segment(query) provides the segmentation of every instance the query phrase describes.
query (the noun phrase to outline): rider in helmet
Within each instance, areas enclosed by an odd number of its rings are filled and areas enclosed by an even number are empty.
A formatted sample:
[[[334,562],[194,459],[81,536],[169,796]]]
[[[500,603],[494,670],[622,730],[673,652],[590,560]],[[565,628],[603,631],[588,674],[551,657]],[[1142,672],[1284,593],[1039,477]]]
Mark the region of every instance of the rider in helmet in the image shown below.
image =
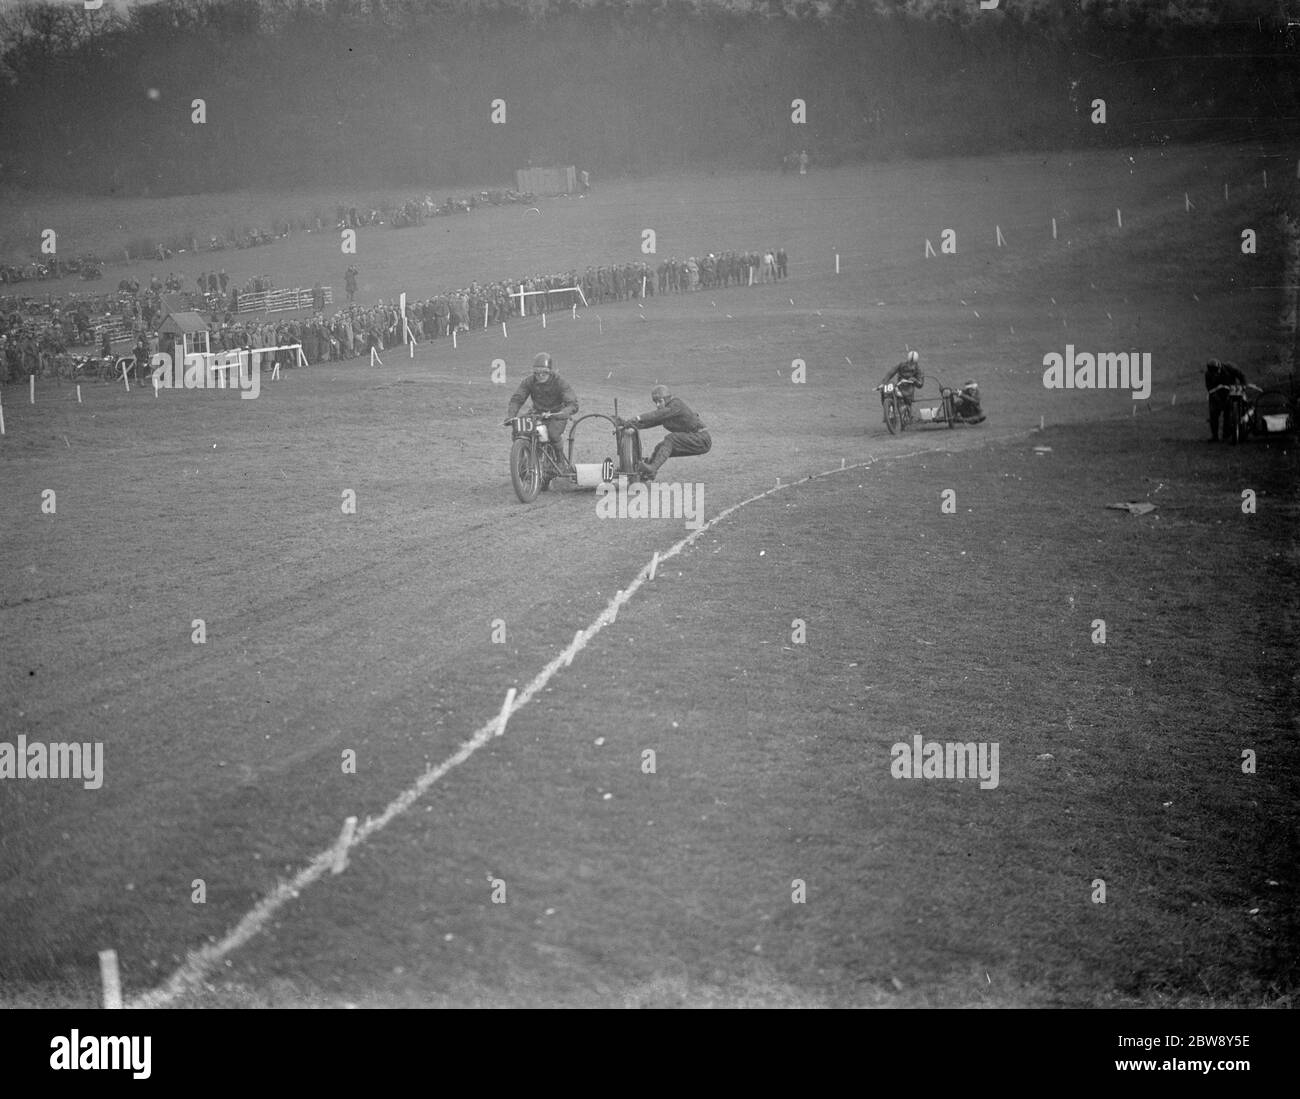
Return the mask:
[[[524,378],[509,402],[506,423],[510,423],[527,400],[531,398],[533,412],[552,414],[547,421],[548,438],[558,460],[564,461],[561,442],[568,418],[576,414],[579,407],[578,400],[571,386],[555,372],[553,359],[548,353],[540,353],[534,357],[531,373]]]
[[[979,423],[985,419],[980,403],[979,386],[974,380],[970,380],[965,383],[961,389],[953,392],[953,405],[955,414],[961,419],[969,423]]]
[[[703,455],[711,450],[711,437],[701,419],[678,397],[673,396],[668,386],[660,384],[653,387],[650,394],[655,410],[619,422],[623,425],[640,428],[662,425],[669,432],[657,445],[650,459],[639,463],[637,469],[646,480],[653,481],[662,465],[672,456]]]
[[[891,381],[898,380],[900,395],[910,408],[913,400],[914,389],[922,388],[924,384],[924,376],[919,363],[919,353],[911,349],[905,359],[892,369],[890,373],[882,380],[881,386],[888,385]]]

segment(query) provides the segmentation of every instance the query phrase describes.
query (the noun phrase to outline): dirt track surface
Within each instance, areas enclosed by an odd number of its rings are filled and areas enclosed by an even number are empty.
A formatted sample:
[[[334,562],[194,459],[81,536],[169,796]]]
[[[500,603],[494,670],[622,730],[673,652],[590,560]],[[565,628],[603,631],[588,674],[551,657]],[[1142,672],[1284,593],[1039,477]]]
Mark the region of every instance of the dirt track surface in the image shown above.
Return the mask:
[[[197,944],[221,935],[279,881],[335,840],[344,817],[373,815],[498,710],[507,688],[526,684],[652,557],[688,533],[680,521],[601,521],[592,494],[555,490],[523,507],[509,490],[503,405],[533,350],[550,349],[589,412],[642,408],[651,383],[668,380],[702,414],[716,442],[706,459],[671,461],[664,475],[704,483],[706,518],[774,483],[906,452],[962,453],[1055,422],[1129,415],[1129,394],[1045,392],[1040,358],[1065,346],[1165,347],[1158,399],[1198,397],[1193,351],[1218,318],[1200,310],[1140,345],[1137,327],[1109,344],[1111,319],[1168,310],[1187,293],[1134,267],[1115,268],[1095,241],[1092,262],[1043,259],[1031,275],[986,273],[990,258],[971,259],[946,278],[917,262],[888,287],[889,307],[862,306],[886,291],[866,276],[805,275],[786,283],[600,308],[465,339],[386,353],[386,367],[334,363],[289,372],[251,401],[230,392],[124,392],[120,386],[42,388],[33,408],[19,389],[5,390],[2,690],[6,739],[103,741],[106,782],[93,793],[72,782],[6,784],[0,811],[0,909],[7,919],[0,972],[19,1000],[93,1000],[93,951],[111,943],[122,956],[129,992],[157,983]],[[603,830],[576,748],[639,725],[648,699],[628,684],[655,684],[668,710],[687,713],[745,670],[742,649],[693,648],[690,621],[649,621],[625,646],[604,635],[555,685],[577,696],[570,708],[540,705],[512,720],[511,734],[464,765],[363,854],[368,890],[398,890],[381,863],[388,844],[427,864],[430,882],[395,904],[404,919],[425,910],[429,925],[380,928],[374,965],[390,974],[435,937],[481,934],[458,987],[466,1003],[496,987],[542,1003],[568,986],[528,972],[520,957],[527,931],[481,920],[489,877],[609,882],[607,918],[656,885],[620,859],[650,834],[626,820],[604,866],[563,857],[567,830],[590,836]],[[313,891],[278,941],[291,956],[288,997],[379,990],[391,998],[430,996],[436,978],[329,984],[340,932],[376,913],[352,909],[347,875]],[[977,376],[991,418],[982,427],[885,435],[871,389],[907,341],[929,348],[930,390]],[[682,582],[699,584],[699,612],[716,620],[733,605],[710,553],[726,551],[726,522],[680,559]],[[779,694],[808,713],[790,736],[812,735],[833,719],[832,683],[788,681]],[[694,650],[703,672],[677,690],[658,654]],[[833,203],[823,208],[818,240],[791,253],[828,255],[838,230]],[[576,987],[592,990],[573,940],[552,947]],[[672,847],[706,881],[719,852]],[[598,430],[579,442],[579,460],[600,461],[612,448]],[[730,930],[715,910],[692,970]],[[714,985],[746,980],[743,965],[717,961]],[[818,586],[823,613],[834,613],[841,578]],[[957,297],[971,287],[987,297],[977,321]],[[509,359],[511,385],[487,382],[494,357]],[[792,359],[808,362],[809,382],[790,383]],[[663,812],[695,812],[695,789]],[[747,579],[732,599],[770,596]],[[904,464],[880,464],[872,476],[906,476]],[[57,492],[56,514],[40,513],[44,490]],[[817,777],[822,760],[800,779],[815,798]],[[492,643],[493,620],[504,619],[507,642]],[[196,878],[206,883],[206,904],[191,903]],[[204,620],[206,643],[192,644],[193,620]],[[343,774],[344,752],[356,752],[357,773]],[[356,514],[341,511],[345,491],[356,492]],[[455,883],[457,898],[433,891],[433,882]],[[521,853],[550,852],[550,870]],[[779,541],[780,509],[765,512]],[[737,898],[738,924],[753,915]]]

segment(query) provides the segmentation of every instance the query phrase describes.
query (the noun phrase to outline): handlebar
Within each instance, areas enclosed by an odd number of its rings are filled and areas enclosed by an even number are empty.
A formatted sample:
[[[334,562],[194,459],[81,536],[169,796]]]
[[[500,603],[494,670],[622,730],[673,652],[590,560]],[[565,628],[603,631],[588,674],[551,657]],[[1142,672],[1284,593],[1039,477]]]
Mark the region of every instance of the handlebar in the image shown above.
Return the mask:
[[[1207,393],[1211,394],[1225,389],[1230,391],[1236,389],[1252,389],[1263,392],[1260,387],[1251,383],[1234,383],[1230,384],[1222,383],[1208,390]]]

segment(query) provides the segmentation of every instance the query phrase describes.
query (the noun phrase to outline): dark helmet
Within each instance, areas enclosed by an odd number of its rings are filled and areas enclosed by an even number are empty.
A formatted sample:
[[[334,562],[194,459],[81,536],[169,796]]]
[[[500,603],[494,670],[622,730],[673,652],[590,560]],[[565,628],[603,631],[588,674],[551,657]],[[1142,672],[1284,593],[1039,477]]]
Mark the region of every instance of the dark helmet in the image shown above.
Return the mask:
[[[534,358],[532,368],[534,372],[554,372],[553,358],[547,353],[539,353]]]

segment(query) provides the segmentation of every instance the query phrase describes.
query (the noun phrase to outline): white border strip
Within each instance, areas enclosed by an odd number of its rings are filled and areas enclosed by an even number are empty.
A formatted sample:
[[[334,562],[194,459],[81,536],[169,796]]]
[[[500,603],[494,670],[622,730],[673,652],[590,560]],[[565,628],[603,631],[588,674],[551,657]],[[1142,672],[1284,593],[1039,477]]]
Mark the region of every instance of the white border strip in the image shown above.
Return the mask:
[[[569,645],[537,674],[512,703],[509,696],[500,713],[483,725],[450,756],[424,772],[415,783],[393,800],[380,816],[368,819],[351,837],[346,847],[338,840],[322,851],[292,879],[278,883],[223,939],[187,954],[186,961],[166,982],[126,1003],[129,1008],[153,1008],[166,1006],[186,992],[200,987],[206,975],[227,955],[254,938],[273,914],[313,883],[332,872],[337,860],[345,859],[347,848],[359,846],[409,809],[440,779],[501,733],[509,716],[523,707],[605,627],[615,621],[619,607],[629,601],[642,584],[649,579],[654,563],[647,563],[629,585],[619,591],[587,629],[578,631]],[[777,485],[726,508],[688,536],[657,556],[658,565],[679,554],[713,527],[744,506],[808,481],[849,471],[868,468],[882,458],[904,458],[932,452],[928,449],[871,458],[863,463],[808,475],[802,479]]]

